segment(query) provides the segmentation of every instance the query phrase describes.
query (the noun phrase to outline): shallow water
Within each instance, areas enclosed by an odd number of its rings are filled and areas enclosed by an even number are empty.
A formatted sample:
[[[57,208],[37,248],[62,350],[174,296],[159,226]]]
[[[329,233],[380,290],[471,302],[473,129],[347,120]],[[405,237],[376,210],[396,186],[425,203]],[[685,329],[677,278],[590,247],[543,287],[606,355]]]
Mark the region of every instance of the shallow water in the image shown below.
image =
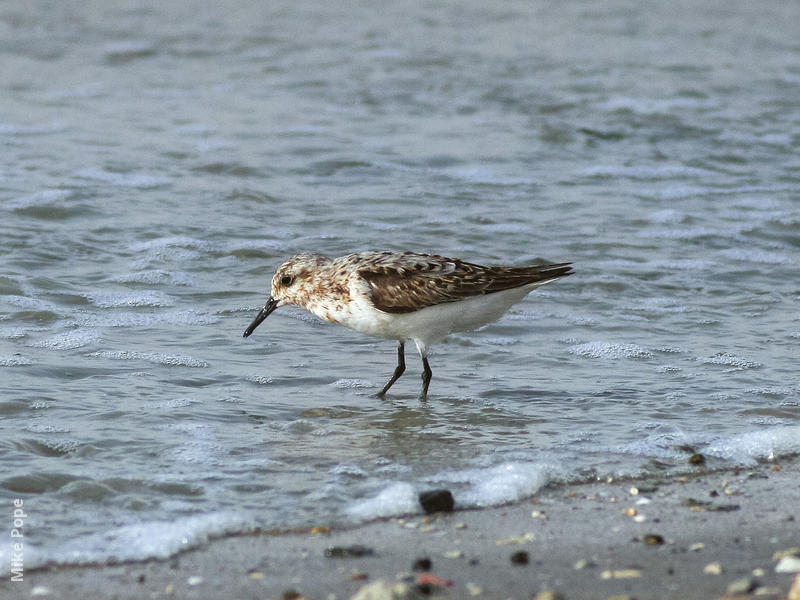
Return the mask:
[[[27,565],[166,556],[216,535],[267,527],[351,522],[414,510],[419,489],[448,486],[461,506],[496,504],[524,497],[549,483],[747,465],[800,452],[800,386],[796,366],[800,336],[800,158],[800,47],[797,42],[800,5],[663,4],[607,3],[406,3],[369,10],[351,3],[295,3],[284,8],[235,1],[203,3],[203,10],[122,1],[84,5],[9,2],[0,7],[0,214],[0,497],[25,500]],[[520,264],[540,259],[575,262],[576,275],[536,291],[499,322],[433,346],[430,401],[418,401],[420,362],[409,351],[407,372],[384,401],[373,396],[394,369],[395,347],[319,321],[299,310],[280,309],[246,341],[240,335],[263,302],[271,272],[287,255],[308,249],[334,255],[368,249],[433,251],[478,262]],[[708,457],[704,468],[687,465],[694,450]],[[11,549],[0,544],[3,566]]]

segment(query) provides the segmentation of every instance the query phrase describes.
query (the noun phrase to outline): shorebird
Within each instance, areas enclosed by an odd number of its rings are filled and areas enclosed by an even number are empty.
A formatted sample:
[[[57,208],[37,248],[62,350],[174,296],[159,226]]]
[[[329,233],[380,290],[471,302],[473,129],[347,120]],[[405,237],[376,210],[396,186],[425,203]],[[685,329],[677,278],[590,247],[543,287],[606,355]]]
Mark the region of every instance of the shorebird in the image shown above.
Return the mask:
[[[432,372],[426,355],[430,345],[454,332],[468,331],[497,320],[513,305],[519,302],[535,288],[573,273],[569,263],[522,266],[484,266],[448,257],[410,252],[361,252],[332,259],[317,253],[304,253],[293,256],[280,265],[272,278],[269,299],[242,335],[246,338],[280,305],[298,305],[323,319],[375,337],[397,340],[397,365],[393,374],[377,395],[382,398],[405,370],[404,344],[413,339],[423,364],[421,398],[426,398]]]

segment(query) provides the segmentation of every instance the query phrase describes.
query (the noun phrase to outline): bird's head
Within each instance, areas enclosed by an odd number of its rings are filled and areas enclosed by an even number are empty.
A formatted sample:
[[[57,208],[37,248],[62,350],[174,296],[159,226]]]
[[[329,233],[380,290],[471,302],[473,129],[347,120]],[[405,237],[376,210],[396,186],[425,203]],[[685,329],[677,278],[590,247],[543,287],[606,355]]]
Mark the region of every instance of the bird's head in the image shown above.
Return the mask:
[[[252,322],[243,333],[243,337],[248,337],[277,307],[285,305],[305,305],[311,291],[315,274],[320,267],[330,263],[330,258],[314,253],[304,253],[293,256],[280,265],[272,277],[270,295],[267,301]]]

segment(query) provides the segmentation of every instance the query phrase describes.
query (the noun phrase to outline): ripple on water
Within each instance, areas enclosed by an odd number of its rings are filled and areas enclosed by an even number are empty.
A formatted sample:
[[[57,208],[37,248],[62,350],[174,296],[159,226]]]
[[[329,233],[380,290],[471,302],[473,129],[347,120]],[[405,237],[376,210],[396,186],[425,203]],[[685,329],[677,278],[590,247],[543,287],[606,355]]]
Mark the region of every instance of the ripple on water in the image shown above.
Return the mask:
[[[596,166],[585,169],[579,174],[591,177],[625,177],[633,179],[665,179],[672,180],[677,178],[715,175],[715,171],[676,164],[672,165],[650,165],[628,166],[616,165]]]
[[[166,177],[161,177],[143,174],[114,172],[96,168],[88,168],[76,171],[74,174],[78,178],[98,181],[122,187],[127,187],[143,189],[162,187],[171,183],[173,179]]]
[[[795,264],[797,261],[785,253],[768,251],[750,247],[751,248],[731,248],[720,251],[721,254],[728,258],[739,261],[763,264],[784,265]]]
[[[74,192],[69,190],[54,189],[50,189],[19,197],[7,201],[3,204],[7,209],[16,211],[34,208],[61,208],[65,206],[65,202],[74,196]]]

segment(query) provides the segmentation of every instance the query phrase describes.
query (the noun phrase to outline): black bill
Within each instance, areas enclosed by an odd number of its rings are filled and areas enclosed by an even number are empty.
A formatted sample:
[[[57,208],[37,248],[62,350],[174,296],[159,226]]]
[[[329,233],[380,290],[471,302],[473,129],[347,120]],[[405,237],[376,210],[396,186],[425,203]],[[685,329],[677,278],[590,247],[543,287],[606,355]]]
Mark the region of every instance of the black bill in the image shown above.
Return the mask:
[[[248,337],[278,306],[278,301],[271,297],[270,297],[250,325],[246,329],[243,334],[243,337]]]

